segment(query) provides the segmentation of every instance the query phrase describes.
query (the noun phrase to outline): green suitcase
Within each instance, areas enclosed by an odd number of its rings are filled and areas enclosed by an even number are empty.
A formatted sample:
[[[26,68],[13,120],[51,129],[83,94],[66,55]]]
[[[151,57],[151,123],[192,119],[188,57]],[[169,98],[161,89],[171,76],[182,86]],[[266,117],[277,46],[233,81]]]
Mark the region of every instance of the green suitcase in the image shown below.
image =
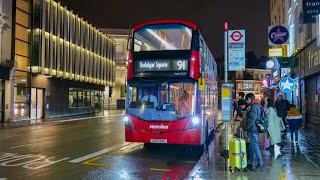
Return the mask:
[[[246,147],[246,143],[244,139],[238,138],[232,138],[229,142],[229,153],[230,165],[230,169],[231,171],[235,171],[246,170],[247,166],[247,158]]]

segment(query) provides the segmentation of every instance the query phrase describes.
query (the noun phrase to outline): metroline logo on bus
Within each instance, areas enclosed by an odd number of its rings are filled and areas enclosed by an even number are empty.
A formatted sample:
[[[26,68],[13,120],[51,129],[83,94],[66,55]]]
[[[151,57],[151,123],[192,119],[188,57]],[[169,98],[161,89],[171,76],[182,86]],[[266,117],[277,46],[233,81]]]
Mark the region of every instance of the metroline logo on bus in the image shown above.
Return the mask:
[[[228,70],[231,71],[244,71],[245,69],[245,30],[228,30]]]

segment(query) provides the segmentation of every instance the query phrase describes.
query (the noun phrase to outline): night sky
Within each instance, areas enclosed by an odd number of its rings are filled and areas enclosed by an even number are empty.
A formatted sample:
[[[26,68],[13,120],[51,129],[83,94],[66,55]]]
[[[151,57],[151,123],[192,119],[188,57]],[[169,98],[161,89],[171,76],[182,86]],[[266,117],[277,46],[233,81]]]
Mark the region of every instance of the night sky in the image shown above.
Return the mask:
[[[267,27],[269,24],[269,0],[156,0],[70,0],[60,0],[61,2],[80,16],[92,23],[94,26],[104,28],[128,28],[145,21],[167,18],[175,18],[189,20],[198,24],[202,30],[205,40],[215,56],[219,58],[223,55],[223,25],[226,20],[230,23],[230,29],[243,28],[247,30],[247,51],[254,51],[256,55],[261,56],[266,55],[267,51]]]

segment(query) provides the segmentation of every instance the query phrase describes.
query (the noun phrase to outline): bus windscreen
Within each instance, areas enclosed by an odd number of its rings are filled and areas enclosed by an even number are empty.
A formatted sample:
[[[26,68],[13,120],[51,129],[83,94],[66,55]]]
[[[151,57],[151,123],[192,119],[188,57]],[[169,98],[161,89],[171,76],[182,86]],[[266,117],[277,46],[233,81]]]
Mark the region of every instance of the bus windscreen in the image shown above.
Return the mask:
[[[134,52],[149,51],[174,50],[190,50],[191,48],[192,33],[192,29],[186,26],[179,24],[160,24],[158,25],[149,25],[142,28],[134,32]]]

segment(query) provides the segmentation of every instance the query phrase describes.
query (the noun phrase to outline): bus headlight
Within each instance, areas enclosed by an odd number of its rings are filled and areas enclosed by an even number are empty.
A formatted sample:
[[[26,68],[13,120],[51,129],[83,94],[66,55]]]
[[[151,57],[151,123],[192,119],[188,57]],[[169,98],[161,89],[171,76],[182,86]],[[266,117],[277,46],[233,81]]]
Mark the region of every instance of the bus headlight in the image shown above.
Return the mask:
[[[123,120],[127,126],[128,125],[130,124],[130,120],[128,116],[124,116]]]
[[[192,118],[192,124],[193,126],[197,126],[200,122],[200,121],[199,117],[196,116]]]
[[[189,125],[190,128],[198,128],[200,124],[200,118],[196,116],[195,116],[193,117],[192,117],[190,122]]]

